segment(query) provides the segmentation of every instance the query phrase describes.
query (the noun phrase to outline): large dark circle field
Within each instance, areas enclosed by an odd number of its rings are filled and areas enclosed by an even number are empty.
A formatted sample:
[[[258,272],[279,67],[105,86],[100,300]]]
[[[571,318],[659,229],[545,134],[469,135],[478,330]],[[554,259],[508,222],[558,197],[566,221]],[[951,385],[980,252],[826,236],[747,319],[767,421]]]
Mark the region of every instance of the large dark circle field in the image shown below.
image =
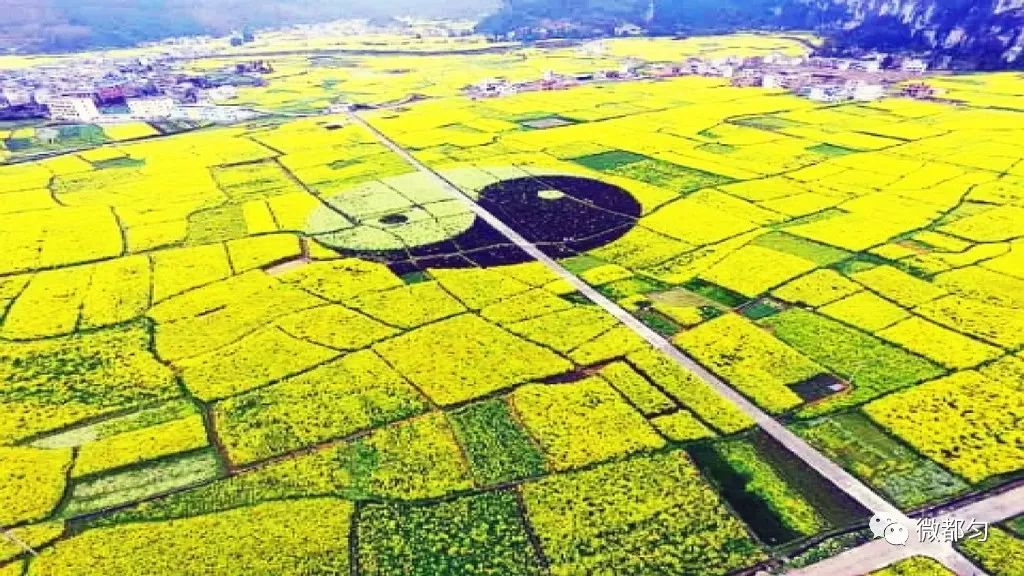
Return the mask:
[[[613,242],[630,230],[642,213],[642,206],[629,192],[615,185],[588,178],[573,176],[537,176],[503,180],[487,186],[479,192],[478,203],[548,255],[557,258],[569,257]],[[516,264],[529,261],[530,257],[483,221],[478,218],[469,229],[449,240],[404,250],[357,252],[352,255],[388,263],[396,273],[402,274],[433,268],[491,267]]]

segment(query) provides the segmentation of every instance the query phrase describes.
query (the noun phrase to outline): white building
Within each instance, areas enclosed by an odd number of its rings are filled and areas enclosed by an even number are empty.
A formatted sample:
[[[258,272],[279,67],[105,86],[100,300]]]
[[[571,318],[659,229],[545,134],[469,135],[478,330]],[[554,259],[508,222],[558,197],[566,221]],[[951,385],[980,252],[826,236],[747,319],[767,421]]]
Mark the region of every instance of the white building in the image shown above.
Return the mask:
[[[177,107],[173,116],[176,118],[215,123],[232,123],[251,119],[257,117],[257,113],[249,109],[230,106],[202,105],[196,105],[194,106],[185,106]]]
[[[92,99],[84,97],[58,97],[50,99],[47,103],[50,118],[54,120],[89,123],[97,121],[100,117],[100,113]]]
[[[27,90],[19,88],[5,88],[2,92],[3,99],[12,106],[17,106],[29,104],[31,101],[31,93]]]
[[[224,85],[207,90],[203,93],[206,99],[213,103],[231,100],[237,98],[237,88],[230,85]]]
[[[632,23],[626,23],[615,27],[615,36],[640,36],[642,35],[647,31],[643,28]]]
[[[492,96],[497,94],[508,84],[504,79],[494,78],[488,78],[481,81],[474,85],[474,90],[478,93],[483,95]],[[546,74],[544,78],[548,78]]]
[[[628,58],[621,63],[619,70],[620,76],[627,77],[638,75],[645,63],[639,59],[633,58]]]
[[[852,95],[853,99],[860,101],[874,101],[883,98],[885,94],[885,87],[879,84],[859,83],[854,86]]]
[[[703,61],[695,59],[692,59],[687,62],[686,66],[691,74],[698,75],[706,75],[709,73],[710,69],[709,65]]]
[[[354,111],[356,108],[355,104],[348,102],[337,102],[330,105],[327,110],[328,113],[336,115],[341,114],[345,114]]]
[[[48,103],[51,98],[52,100],[53,95],[49,89],[45,88],[38,88],[33,91],[32,95],[32,99],[38,104],[44,105]]]
[[[928,64],[922,60],[918,59],[907,59],[902,62],[901,67],[902,71],[913,74],[922,74],[928,70]]]
[[[761,86],[765,88],[772,89],[782,88],[782,79],[778,74],[766,74],[762,77]]]
[[[865,59],[857,62],[856,67],[861,70],[871,73],[877,73],[881,70],[882,66],[882,61],[875,59]]]
[[[813,86],[806,89],[805,96],[814,101],[828,103],[832,103],[839,102],[847,98],[847,92],[843,87],[836,85],[822,85],[818,86]]]
[[[177,107],[173,100],[168,97],[154,97],[150,98],[133,98],[126,101],[130,112],[133,117],[144,120],[167,118],[173,115]]]

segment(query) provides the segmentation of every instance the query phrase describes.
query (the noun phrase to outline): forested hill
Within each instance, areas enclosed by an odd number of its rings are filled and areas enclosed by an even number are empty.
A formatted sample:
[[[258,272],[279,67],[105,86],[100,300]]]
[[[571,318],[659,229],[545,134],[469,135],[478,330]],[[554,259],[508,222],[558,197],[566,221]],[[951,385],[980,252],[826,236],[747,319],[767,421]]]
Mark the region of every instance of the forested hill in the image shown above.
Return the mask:
[[[512,31],[529,34],[554,28],[570,34],[609,33],[623,23],[637,24],[655,33],[702,33],[754,28],[819,30],[829,39],[826,49],[834,53],[853,54],[863,51],[914,51],[930,55],[934,64],[986,69],[1024,66],[1024,0],[653,0],[504,0],[502,8],[480,23],[480,31],[500,35]]]
[[[407,15],[458,18],[476,18],[495,10],[500,0],[166,0],[0,0],[4,12],[0,20],[0,47],[21,52],[45,52],[78,50],[87,48],[131,46],[143,42],[184,35],[222,35],[244,28],[264,28],[351,18],[379,18]]]
[[[829,39],[826,51],[839,54],[855,54],[862,51],[915,51],[930,55],[933,64],[983,69],[1024,68],[1024,0],[405,0],[123,0],[121,0],[0,0],[4,13],[0,21],[0,47],[23,52],[66,51],[89,48],[126,46],[173,36],[206,34],[221,35],[240,29],[272,27],[345,18],[375,18],[402,15],[445,17],[473,17],[491,13],[480,23],[480,31],[497,35],[515,31],[528,34],[557,28],[559,34],[588,35],[613,32],[616,26],[630,22],[656,33],[706,33],[755,28],[819,30]]]

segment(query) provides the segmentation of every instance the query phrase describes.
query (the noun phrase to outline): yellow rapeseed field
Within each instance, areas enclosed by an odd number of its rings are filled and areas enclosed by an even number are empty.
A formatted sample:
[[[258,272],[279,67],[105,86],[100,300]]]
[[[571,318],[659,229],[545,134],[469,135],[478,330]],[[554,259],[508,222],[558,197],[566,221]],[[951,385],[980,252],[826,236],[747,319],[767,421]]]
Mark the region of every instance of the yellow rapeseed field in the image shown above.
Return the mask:
[[[807,538],[845,525],[855,512],[811,509],[829,495],[804,485],[807,470],[758,432],[754,418],[483,221],[460,197],[411,164],[333,103],[360,104],[355,114],[588,284],[769,414],[829,453],[881,494],[915,491],[901,502],[932,503],[1018,477],[1024,468],[1020,423],[1024,394],[1024,77],[1008,73],[927,77],[955,103],[897,98],[825,105],[780,90],[733,87],[726,79],[697,76],[595,81],[474,99],[464,89],[486,80],[533,81],[550,74],[586,77],[630,64],[806,53],[811,35],[741,34],[680,39],[621,38],[559,46],[491,45],[479,37],[379,36],[313,39],[293,30],[261,34],[257,41],[185,65],[198,74],[277,50],[264,86],[243,87],[233,104],[269,113],[257,120],[166,135],[143,122],[108,127],[93,146],[0,167],[0,521],[42,548],[25,574],[244,574],[367,573],[535,574],[544,559],[556,574],[649,574],[749,570],[785,547],[715,486],[724,482],[765,515],[793,507]],[[21,573],[23,554],[4,548],[0,572]],[[57,58],[0,57],[0,67],[27,67]],[[36,137],[34,125],[0,132],[3,139]]]

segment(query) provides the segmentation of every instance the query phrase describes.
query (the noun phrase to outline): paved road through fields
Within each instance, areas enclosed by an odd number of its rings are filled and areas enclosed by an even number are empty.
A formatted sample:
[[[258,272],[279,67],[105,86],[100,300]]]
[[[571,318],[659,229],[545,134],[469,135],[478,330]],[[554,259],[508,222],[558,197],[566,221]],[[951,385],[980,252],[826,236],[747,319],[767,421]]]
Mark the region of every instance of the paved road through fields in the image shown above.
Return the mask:
[[[873,513],[886,516],[906,526],[915,526],[914,522],[890,503],[774,419],[721,380],[684,354],[670,342],[579,278],[480,205],[457,186],[416,159],[407,151],[354,112],[350,112],[348,117],[374,135],[380,142],[422,173],[430,177],[455,198],[461,201],[478,217],[490,225],[507,239],[544,265],[653,346],[693,373],[749,416],[769,435],[854,500]],[[914,554],[927,555],[940,561],[961,576],[978,576],[986,574],[949,545],[929,545],[915,544],[919,538],[913,533],[906,547],[891,546],[883,541],[872,542],[870,552],[877,552],[882,558],[895,553],[882,548],[886,546],[903,552],[902,558]],[[872,570],[848,567],[854,571],[829,571],[827,576],[859,576]],[[826,572],[800,572],[804,574],[824,575]]]
[[[917,549],[890,545],[883,540],[876,540],[805,568],[790,572],[788,576],[815,576],[858,575],[882,568],[892,563],[920,553]],[[1024,485],[1016,488],[951,510],[943,510],[929,517],[954,518],[969,521],[973,520],[994,524],[1024,513]],[[955,557],[947,557],[944,562],[948,566],[957,561]]]

